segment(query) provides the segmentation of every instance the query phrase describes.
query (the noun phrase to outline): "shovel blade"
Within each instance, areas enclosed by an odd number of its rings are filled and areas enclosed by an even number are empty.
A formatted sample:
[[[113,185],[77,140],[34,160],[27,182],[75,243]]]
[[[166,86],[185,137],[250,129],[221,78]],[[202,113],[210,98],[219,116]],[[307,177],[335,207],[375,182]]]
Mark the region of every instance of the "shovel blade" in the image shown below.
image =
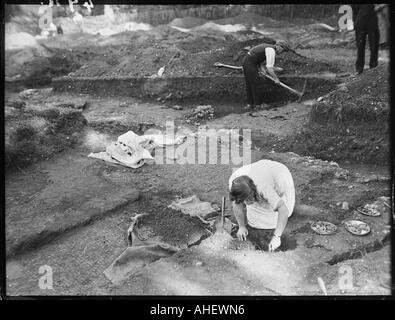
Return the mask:
[[[163,74],[165,70],[165,67],[161,67],[158,71],[158,73],[157,73],[160,78]]]
[[[304,96],[306,90],[307,84],[307,78],[304,83],[302,91],[299,96],[298,102],[299,102],[301,101],[303,96]]]

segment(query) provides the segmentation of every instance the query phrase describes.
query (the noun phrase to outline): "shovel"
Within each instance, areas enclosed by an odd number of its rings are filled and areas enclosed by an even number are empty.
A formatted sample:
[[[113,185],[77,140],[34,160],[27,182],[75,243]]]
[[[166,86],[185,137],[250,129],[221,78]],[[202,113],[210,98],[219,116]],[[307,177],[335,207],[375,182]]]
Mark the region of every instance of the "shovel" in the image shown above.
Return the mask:
[[[232,223],[229,219],[226,219],[225,210],[225,197],[222,197],[221,210],[221,217],[217,217],[217,218],[214,224],[214,229],[215,227],[216,232],[225,232],[231,235]]]
[[[287,89],[293,93],[299,96],[298,102],[300,102],[305,93],[306,88],[307,84],[307,79],[306,79],[303,86],[302,92],[300,92],[288,86],[281,82],[277,83],[281,86]],[[275,80],[267,74],[265,73],[261,73],[266,77],[274,82],[275,82]]]
[[[281,82],[278,83],[278,84],[295,94],[299,96],[298,102],[300,102],[302,98],[305,93],[306,88],[307,84],[307,80],[305,80],[305,81],[302,92],[300,92],[288,86]],[[217,62],[213,64],[215,65],[213,66],[219,67],[223,67],[236,70],[242,70],[243,68],[241,67],[228,65]],[[274,81],[274,79],[265,73],[262,74],[264,75],[271,80]]]
[[[215,62],[214,65],[216,67],[223,67],[236,70],[241,70],[244,68],[240,66],[235,66],[224,64],[217,62]],[[274,67],[274,69],[276,72],[280,72],[284,70],[283,69],[279,67]]]
[[[222,228],[224,228],[225,222],[225,197],[222,197],[221,210],[221,222]]]
[[[173,60],[175,58],[179,56],[179,53],[176,53],[169,61],[165,66],[163,66],[158,70],[157,74],[159,77],[163,77],[162,76],[165,71],[165,69],[166,65],[169,65]]]
[[[244,68],[240,66],[241,67],[229,65],[223,64],[219,62],[215,62],[214,65],[216,67],[223,67],[236,70],[241,70]]]

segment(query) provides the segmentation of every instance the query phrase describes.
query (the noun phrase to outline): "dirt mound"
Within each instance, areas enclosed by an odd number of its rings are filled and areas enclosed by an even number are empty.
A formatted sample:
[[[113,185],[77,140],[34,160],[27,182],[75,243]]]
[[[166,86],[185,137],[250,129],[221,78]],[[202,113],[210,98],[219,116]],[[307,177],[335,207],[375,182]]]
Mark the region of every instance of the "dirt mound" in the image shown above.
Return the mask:
[[[5,36],[5,50],[10,50],[21,49],[25,47],[37,47],[38,43],[36,39],[31,35],[25,32],[20,32],[16,33],[6,33]]]
[[[343,71],[337,66],[331,63],[314,59],[309,58],[292,51],[288,51],[276,56],[276,66],[283,68],[285,72],[300,74],[306,73],[327,72],[334,72],[334,73]],[[235,43],[229,48],[234,56],[243,48],[257,45],[263,42],[274,44],[276,41],[275,39],[265,36],[261,36],[261,37],[243,42]],[[242,56],[236,61],[240,64],[242,60]]]
[[[10,50],[5,52],[5,76],[8,78],[16,78],[23,81],[26,86],[31,87],[35,87],[45,85],[50,83],[52,78],[64,75],[80,68],[81,67],[80,58],[68,50],[48,50],[41,46],[30,47],[19,50]]]
[[[33,5],[24,5],[19,7],[22,13],[15,13],[16,15],[11,17],[10,21],[5,24],[5,34],[10,33],[26,32],[32,35],[37,35],[41,33],[41,30],[38,23],[40,16],[38,15],[38,11],[37,6]],[[17,7],[15,6],[8,6],[6,7]],[[30,8],[34,8],[33,9],[29,11]],[[26,12],[26,7],[28,9]]]
[[[177,18],[171,21],[168,25],[170,26],[174,26],[187,29],[192,28],[205,24],[207,21],[206,19],[193,17],[185,17],[181,18]]]
[[[194,28],[191,29],[194,31],[203,31],[212,30],[219,33],[224,32],[222,33],[229,32],[235,32],[247,30],[245,26],[241,24],[227,24],[225,25],[217,24],[213,22],[208,22],[204,24]]]
[[[311,112],[311,120],[315,122],[322,123],[329,121],[344,122],[379,121],[388,119],[389,113],[389,64],[380,64],[376,69],[367,70],[361,75],[350,81],[340,85],[338,89],[328,94],[319,102],[314,105]]]
[[[106,37],[90,34],[67,34],[37,41],[39,46],[30,48],[26,51],[6,51],[6,77],[18,76],[29,86],[48,84],[52,78],[70,74],[71,76],[86,77],[149,77],[157,75],[159,68],[165,67],[164,77],[204,76],[211,75],[225,76],[236,72],[228,69],[213,67],[214,62],[241,65],[241,60],[235,60],[235,55],[244,47],[258,44],[265,41],[275,41],[259,33],[249,30],[241,30],[237,32],[227,32],[227,26],[209,23],[202,29],[183,32],[168,25],[161,25],[149,30],[125,31]],[[286,53],[276,58],[276,64],[288,73],[323,72],[334,72],[341,71],[336,65],[303,57],[294,53]]]
[[[232,73],[230,69],[216,68],[212,65],[216,62],[241,65],[241,60],[235,62],[234,58],[238,51],[244,47],[258,44],[264,41],[274,41],[255,32],[242,31],[235,33],[228,33],[211,29],[198,32],[182,32],[167,26],[159,26],[148,32],[123,33],[109,37],[113,43],[123,37],[123,42],[128,38],[127,45],[115,45],[101,46],[99,54],[88,62],[80,69],[74,73],[75,76],[84,77],[106,76],[113,77],[123,76],[136,77],[147,77],[155,75],[161,67],[165,66],[164,77],[196,76],[215,75],[223,76]],[[336,72],[341,71],[338,67],[329,63],[310,59],[291,52],[279,56],[276,60],[278,66],[283,68],[286,72],[293,73],[318,72]]]
[[[247,26],[259,25],[267,27],[271,27],[284,26],[284,22],[282,21],[273,19],[269,17],[265,17],[258,14],[247,12],[249,13],[243,13],[239,15],[236,16],[223,19],[214,20],[215,23],[224,25],[229,24],[243,24]],[[287,26],[290,23],[286,23]]]
[[[359,162],[386,164],[390,163],[389,150],[390,145],[389,128],[389,115],[390,111],[389,96],[389,78],[388,65],[384,64],[374,69],[365,71],[362,75],[342,85],[336,90],[326,95],[322,101],[313,105],[309,122],[293,137],[287,140],[286,145],[283,150],[291,150],[302,155],[312,155],[317,158],[336,161],[345,160],[351,160]]]
[[[35,107],[24,107],[17,109],[15,107],[15,101],[6,101],[5,108],[5,165],[7,171],[12,170],[17,167],[23,167],[39,160],[45,159],[50,157],[54,154],[73,146],[80,141],[82,131],[87,124],[86,120],[80,111],[67,108],[52,108],[48,109]]]
[[[303,28],[296,33],[291,36],[292,40],[295,45],[295,48],[301,48],[305,49],[314,48],[321,48],[340,47],[353,48],[355,45],[355,34],[352,32],[345,31],[347,32],[330,31],[324,28],[316,27],[316,23],[312,25],[309,25]]]
[[[315,59],[311,59],[298,54],[294,52],[286,52],[276,57],[276,65],[283,68],[285,72],[293,72],[297,74],[313,73],[324,72],[334,72],[332,73],[343,72],[338,66],[328,62],[322,61]]]

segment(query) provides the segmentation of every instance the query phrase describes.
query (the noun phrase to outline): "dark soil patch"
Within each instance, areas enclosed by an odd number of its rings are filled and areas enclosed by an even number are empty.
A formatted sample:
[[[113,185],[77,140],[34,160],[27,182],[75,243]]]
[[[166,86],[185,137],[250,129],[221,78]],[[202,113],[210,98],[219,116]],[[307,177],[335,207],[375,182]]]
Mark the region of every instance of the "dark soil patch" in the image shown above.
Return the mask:
[[[291,151],[301,155],[309,155],[319,159],[335,161],[348,160],[359,163],[379,163],[383,165],[390,163],[390,146],[389,125],[388,121],[381,122],[361,123],[357,125],[338,123],[317,124],[313,122],[309,123],[294,136],[279,142],[277,142],[279,146],[277,150],[282,151]]]
[[[274,230],[268,230],[258,229],[247,226],[248,232],[247,239],[254,245],[257,250],[268,251],[269,245],[272,239]],[[281,240],[281,245],[278,249],[278,251],[284,251],[293,250],[297,247],[297,243],[296,239],[292,236],[287,234],[283,234]],[[233,230],[232,235],[235,237],[237,230]]]
[[[143,225],[147,225],[151,227],[154,234],[160,236],[163,241],[172,245],[179,246],[191,245],[196,243],[197,241],[201,241],[202,234],[205,234],[203,224],[197,219],[186,215],[179,211],[176,211],[169,208],[164,208],[155,214],[151,214],[142,218],[141,222]]]

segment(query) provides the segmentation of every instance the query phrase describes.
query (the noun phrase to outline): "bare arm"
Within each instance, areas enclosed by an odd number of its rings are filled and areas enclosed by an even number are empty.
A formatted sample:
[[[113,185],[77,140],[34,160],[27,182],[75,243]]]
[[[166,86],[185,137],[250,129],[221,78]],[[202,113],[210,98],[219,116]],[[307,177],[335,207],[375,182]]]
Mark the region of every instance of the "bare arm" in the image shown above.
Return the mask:
[[[238,229],[237,236],[239,240],[241,240],[245,241],[247,239],[248,231],[246,227],[247,223],[246,211],[246,207],[244,203],[240,204],[236,204],[235,202],[232,202],[232,210],[235,217],[239,226],[239,231]]]
[[[278,218],[277,225],[274,232],[275,235],[280,236],[282,235],[284,230],[286,226],[288,221],[289,211],[283,201],[281,201],[281,204],[279,208],[278,209],[278,214],[279,212]]]
[[[240,227],[245,228],[247,223],[246,214],[246,207],[244,203],[238,204],[237,204],[234,202],[232,202],[232,207],[233,213],[236,219],[239,226]]]
[[[268,67],[265,69],[267,69],[269,76],[273,78],[273,79],[276,83],[279,82],[280,82],[280,81],[274,71],[274,68],[272,67]]]
[[[283,201],[282,200],[280,206],[278,209],[278,218],[277,225],[275,229],[273,237],[270,243],[269,244],[269,251],[273,251],[280,247],[281,243],[281,236],[287,224],[288,220],[289,211]]]
[[[265,49],[266,57],[266,69],[270,77],[277,83],[280,81],[274,71],[275,56],[276,54],[274,49],[272,48],[267,48]]]

